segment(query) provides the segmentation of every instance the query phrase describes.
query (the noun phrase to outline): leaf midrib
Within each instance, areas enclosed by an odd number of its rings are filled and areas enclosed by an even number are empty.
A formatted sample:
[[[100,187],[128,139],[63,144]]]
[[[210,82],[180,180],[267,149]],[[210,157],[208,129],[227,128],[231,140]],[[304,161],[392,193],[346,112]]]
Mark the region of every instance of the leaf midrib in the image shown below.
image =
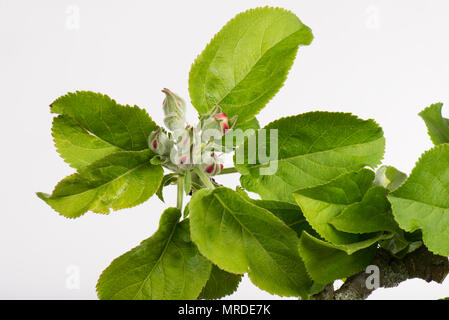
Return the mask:
[[[283,162],[298,159],[305,158],[311,155],[322,154],[328,153],[329,152],[342,150],[346,148],[354,147],[359,146],[371,144],[383,139],[383,137],[382,137],[377,138],[377,139],[362,143],[348,145],[320,151],[312,152],[295,156],[287,157],[279,159],[273,160],[271,160],[265,163],[255,164],[241,164],[252,168],[258,168],[266,165],[273,162]]]
[[[300,26],[297,30],[287,35],[272,45],[270,49],[266,50],[263,54],[261,53],[257,60],[248,68],[248,72],[237,82],[234,82],[234,86],[227,91],[222,97],[219,101],[215,102],[218,104],[222,103],[222,102],[239,84],[245,80],[252,71],[254,67],[260,62],[264,56],[274,48],[281,42],[292,35],[300,31],[302,26]],[[209,69],[215,60],[220,47],[218,46],[217,50],[215,51],[214,56],[210,61],[208,65],[208,70],[206,74],[204,83],[207,84],[207,78],[209,74]],[[203,87],[203,94],[202,94],[204,101],[206,109],[207,111],[209,108],[205,92],[206,84]],[[280,16],[273,21],[270,25],[265,28],[264,33],[268,27],[276,21],[284,17],[285,16]],[[237,45],[242,38],[242,37],[237,40]],[[234,46],[233,51],[234,53],[236,46]],[[235,65],[233,62],[233,68]],[[251,28],[249,26],[248,30]],[[262,41],[263,43],[263,38]]]
[[[144,162],[129,170],[117,177],[109,181],[94,188],[88,189],[84,191],[77,193],[73,193],[68,195],[60,196],[52,199],[60,198],[64,198],[73,196],[78,195],[84,194],[84,193],[92,191],[108,185],[109,184],[122,178],[127,175],[132,173],[132,172],[147,164]]]
[[[244,76],[237,82],[234,81],[234,86],[222,97],[218,103],[219,104],[241,83],[245,80],[252,71],[257,64],[261,61],[263,57],[280,43],[292,35],[300,31],[301,28],[298,28],[298,29],[291,33],[285,36],[281,39],[272,45],[269,49],[262,53],[261,51],[259,58],[258,56],[258,58],[251,66]],[[272,26],[275,23],[285,17],[284,16],[283,14],[275,19],[268,25],[264,28],[264,34],[261,40],[261,46],[262,46],[265,36],[266,30]],[[237,42],[233,49],[233,54],[235,54],[235,50],[238,44],[242,39],[244,37],[241,37]],[[247,31],[252,27],[250,26]],[[233,63],[233,66],[235,66],[235,63]],[[234,70],[234,75],[235,73],[235,68]]]
[[[242,228],[250,234],[252,238],[254,238],[262,249],[264,250],[267,255],[271,259],[293,284],[295,283],[295,280],[290,277],[289,273],[284,270],[271,255],[260,242],[258,238],[254,236],[254,235],[233,213],[230,209],[217,194],[213,194],[214,196],[220,203],[232,216],[239,224]],[[271,214],[273,214],[272,213],[265,209],[261,208],[259,209],[265,210]],[[276,217],[282,223],[284,223],[280,219]],[[254,205],[248,202],[250,204],[254,206]],[[298,258],[300,259],[299,255]]]
[[[156,268],[156,266],[158,266],[166,252],[170,244],[176,229],[178,227],[178,223],[175,223],[173,228],[167,240],[163,250],[158,259],[154,264],[150,271],[143,281],[141,285],[134,296],[133,299],[134,300],[141,291],[144,285],[148,280],[151,276]]]

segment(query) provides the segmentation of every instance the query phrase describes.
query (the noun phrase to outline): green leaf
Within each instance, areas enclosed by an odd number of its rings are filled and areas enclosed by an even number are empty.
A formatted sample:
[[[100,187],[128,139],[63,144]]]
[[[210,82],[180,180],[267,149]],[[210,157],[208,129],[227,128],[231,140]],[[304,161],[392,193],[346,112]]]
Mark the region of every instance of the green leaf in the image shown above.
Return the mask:
[[[245,199],[250,202],[259,207],[266,209],[272,213],[281,220],[289,227],[297,233],[299,238],[304,230],[311,234],[316,235],[316,233],[309,224],[303,215],[299,206],[286,202],[277,201],[271,200],[257,200],[249,198]]]
[[[366,246],[366,244],[360,246],[361,248],[352,254],[348,254],[340,248],[329,243],[318,239],[305,232],[301,236],[298,248],[301,256],[306,266],[307,271],[313,280],[320,283],[329,283],[335,280],[345,278],[355,274],[365,269],[370,264],[374,257],[376,250],[376,245]],[[356,244],[352,244],[354,247]]]
[[[233,293],[237,290],[239,284],[242,278],[242,275],[233,274],[220,269],[215,265],[213,265],[210,277],[202,291],[197,299],[219,299],[229,295]]]
[[[387,198],[387,191],[384,187],[376,186],[368,190],[361,201],[350,205],[343,210],[339,215],[331,219],[329,222],[337,229],[344,232],[355,233],[370,233],[384,231],[396,232],[399,228],[392,215],[390,204]]]
[[[190,203],[191,234],[201,253],[220,268],[228,272],[239,274],[248,273],[249,277],[254,284],[263,290],[282,296],[306,296],[311,284],[297,250],[298,238],[296,234],[279,219],[270,212],[251,203],[231,189],[221,187],[213,190],[202,189],[194,193]]]
[[[404,258],[408,254],[418,249],[423,245],[422,241],[414,241],[412,242],[407,240],[404,236],[404,231],[396,233],[392,238],[380,241],[379,243],[382,248],[388,251],[395,257],[399,259]]]
[[[239,14],[227,23],[197,58],[192,66],[189,76],[189,90],[193,106],[197,109],[200,114],[205,114],[216,104],[220,105],[225,113],[230,117],[238,115],[238,122],[242,123],[253,118],[268,102],[282,86],[293,63],[299,45],[309,45],[313,38],[311,30],[306,26],[291,12],[283,9],[277,8],[263,7],[249,10]]]
[[[252,129],[256,130],[260,128],[260,125],[258,120],[255,117],[243,123],[238,123],[235,127],[235,129],[240,129],[243,131],[250,129]]]
[[[209,278],[212,264],[200,255],[195,245],[190,239],[189,228],[189,220],[178,221],[182,213],[176,208],[168,208],[161,217],[158,231],[152,236],[130,251],[115,259],[102,273],[97,284],[98,298],[105,300],[163,300],[168,299],[189,300],[196,299]]]
[[[107,155],[119,151],[139,151],[148,149],[148,137],[153,130],[157,129],[157,125],[152,121],[146,111],[137,107],[123,106],[118,104],[107,96],[102,94],[85,91],[78,91],[74,93],[70,93],[55,100],[51,105],[51,111],[61,115],[54,119],[52,132],[57,150],[63,159],[76,169],[81,169],[91,163],[102,158]]]
[[[371,187],[374,178],[374,174],[371,170],[363,169],[359,171],[346,174],[326,184],[315,187],[297,190],[293,194],[309,224],[325,239],[330,242],[336,244],[349,244],[360,240],[360,235],[343,232],[336,229],[330,222],[345,210],[351,204],[361,201],[367,190]]]
[[[178,177],[177,174],[173,173],[165,174],[156,192],[156,194],[158,197],[162,202],[165,202],[163,195],[163,188],[171,184],[173,184],[177,181]]]
[[[411,232],[420,229],[422,230],[424,244],[434,253],[445,256],[449,256],[449,145],[442,144],[424,153],[419,160],[406,182],[399,188],[388,196],[392,206],[394,216],[400,227],[406,231]]]
[[[254,133],[259,129],[260,129],[260,125],[257,119],[254,118],[244,123],[239,124],[234,128],[227,131],[225,135],[222,138],[222,145],[226,147],[226,149],[231,150],[244,142],[245,137]],[[232,137],[232,143],[229,141]]]
[[[40,193],[36,194],[55,210],[65,217],[72,218],[79,217],[89,210],[98,213],[108,214],[111,209],[116,210],[133,207],[144,202],[155,193],[159,186],[163,177],[163,170],[161,166],[154,166],[149,163],[151,153],[147,150],[139,152],[117,152],[97,161],[86,167],[79,172],[65,178],[57,185],[51,195]]]
[[[434,144],[437,145],[444,143],[449,143],[449,119],[443,118],[441,112],[443,104],[441,103],[437,103],[429,106],[419,113],[419,116],[424,120],[427,127],[429,136]]]
[[[355,253],[360,250],[367,248],[377,243],[386,239],[389,239],[393,236],[390,234],[385,234],[381,232],[379,232],[375,234],[364,235],[366,236],[360,238],[360,241],[352,243],[346,244],[329,244],[333,247],[340,250],[344,251],[346,254],[351,255]]]
[[[402,172],[391,166],[382,166],[376,171],[376,175],[373,184],[376,186],[380,186],[385,188],[389,191],[394,191],[406,180],[407,176],[406,174]]]
[[[291,193],[296,190],[323,184],[345,173],[361,169],[366,166],[374,167],[378,165],[383,157],[385,142],[382,130],[373,120],[362,120],[352,115],[343,113],[311,112],[296,116],[283,118],[273,122],[266,126],[266,140],[258,134],[245,142],[243,151],[237,150],[234,160],[236,168],[242,174],[241,183],[245,189],[258,193],[264,200],[278,200],[296,203]],[[257,144],[257,151],[258,155],[253,164],[249,163],[254,154],[249,146],[253,143],[255,139],[259,140]],[[270,142],[269,131],[274,129],[278,131],[277,145]],[[267,155],[265,159],[261,159],[259,155]],[[241,154],[245,154],[245,159],[241,159]],[[277,157],[274,150],[278,150]]]
[[[122,151],[122,149],[98,138],[85,130],[75,121],[70,116],[60,115],[54,118],[53,122],[52,133],[57,150],[61,157],[75,169],[80,169],[114,152]]]

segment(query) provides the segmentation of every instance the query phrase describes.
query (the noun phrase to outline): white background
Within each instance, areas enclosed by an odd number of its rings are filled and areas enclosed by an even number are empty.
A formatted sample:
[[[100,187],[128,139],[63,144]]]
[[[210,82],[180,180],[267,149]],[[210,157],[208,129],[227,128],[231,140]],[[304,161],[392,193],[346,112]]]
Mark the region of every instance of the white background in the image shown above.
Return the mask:
[[[345,1],[229,1],[109,1],[10,1],[0,0],[0,62],[1,148],[0,169],[0,298],[17,298],[96,299],[95,286],[98,275],[115,258],[136,245],[155,231],[161,213],[166,205],[154,197],[143,205],[106,216],[89,213],[73,221],[60,216],[34,195],[36,191],[50,192],[59,180],[73,172],[56,153],[50,132],[52,118],[48,106],[53,100],[69,91],[85,89],[105,93],[123,104],[137,105],[147,109],[157,123],[162,123],[161,88],[166,87],[188,98],[187,84],[190,65],[215,33],[238,12],[261,5],[276,5],[292,10],[306,24],[312,28],[315,38],[311,46],[301,49],[284,87],[258,116],[262,125],[280,117],[314,110],[345,111],[376,120],[384,129],[387,142],[385,162],[409,173],[421,153],[432,147],[424,125],[417,112],[434,102],[449,102],[449,1],[363,1],[359,0]],[[394,289],[376,291],[370,298],[433,299],[449,295],[449,279],[442,285],[428,284],[420,280],[411,280]],[[259,290],[245,279],[233,298],[251,299],[276,298]],[[80,289],[70,287],[70,273],[79,270]],[[167,205],[175,204],[175,190],[167,190]],[[237,177],[220,177],[220,182],[236,185]],[[190,106],[190,119],[195,119],[194,109]]]

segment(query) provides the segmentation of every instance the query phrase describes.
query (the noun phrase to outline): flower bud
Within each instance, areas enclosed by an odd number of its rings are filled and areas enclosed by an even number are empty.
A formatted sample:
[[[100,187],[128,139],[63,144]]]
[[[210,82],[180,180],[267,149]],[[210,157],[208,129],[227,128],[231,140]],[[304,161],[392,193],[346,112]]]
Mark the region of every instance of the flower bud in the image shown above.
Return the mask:
[[[219,174],[223,168],[223,165],[221,159],[213,152],[209,153],[211,154],[205,156],[206,159],[203,159],[204,162],[202,163],[200,169],[208,175],[211,176]]]
[[[176,141],[176,144],[171,153],[170,156],[171,161],[182,169],[192,169],[196,163],[200,163],[201,157],[201,142],[199,137],[198,128],[188,126],[184,129],[178,129],[173,133]]]
[[[165,88],[161,91],[167,94],[163,102],[163,110],[165,115],[164,122],[167,128],[173,131],[178,129],[185,128],[185,119],[186,105],[184,100],[177,95],[172,92],[168,89]]]
[[[221,108],[217,104],[212,111],[204,118],[202,128],[203,134],[204,132],[207,137],[204,137],[203,136],[203,140],[207,140],[208,137],[211,136],[211,130],[216,132],[213,136],[216,138],[220,138],[231,128],[229,119],[226,114],[222,112]],[[234,118],[232,118],[232,124],[235,124]]]
[[[227,115],[224,113],[220,113],[213,116],[211,117],[214,119],[218,122],[219,122],[221,129],[222,133],[225,134],[227,130],[231,129],[230,128]]]
[[[158,128],[158,129],[152,132],[149,137],[148,141],[150,149],[154,151],[156,154],[163,155],[168,155],[170,152],[171,147],[172,149],[173,144],[168,137],[166,133],[162,131],[162,128]]]

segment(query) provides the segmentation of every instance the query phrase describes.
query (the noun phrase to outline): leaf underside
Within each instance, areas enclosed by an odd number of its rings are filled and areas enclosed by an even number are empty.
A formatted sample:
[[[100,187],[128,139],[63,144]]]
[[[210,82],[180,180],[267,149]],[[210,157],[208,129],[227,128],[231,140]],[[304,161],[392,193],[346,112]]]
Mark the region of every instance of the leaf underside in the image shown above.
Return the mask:
[[[51,105],[51,111],[60,115],[54,119],[52,131],[56,147],[62,158],[74,168],[78,170],[114,152],[121,151],[140,151],[148,149],[148,137],[152,131],[158,128],[149,116],[146,111],[135,106],[134,107],[119,105],[112,99],[105,95],[88,91],[78,91],[74,93],[69,93],[55,100]]]
[[[233,293],[237,290],[239,284],[242,278],[242,275],[235,274],[224,271],[219,268],[215,265],[213,265],[210,277],[202,291],[197,299],[220,299]]]
[[[315,282],[326,284],[338,279],[346,278],[363,270],[372,260],[376,251],[376,245],[365,247],[361,246],[361,249],[352,254],[348,254],[343,250],[327,242],[318,239],[304,232],[300,239],[299,246],[299,252],[306,266],[308,273]]]
[[[163,178],[163,170],[161,166],[154,166],[149,163],[151,153],[147,150],[139,152],[117,152],[95,162],[76,173],[63,179],[55,188],[52,194],[38,193],[37,195],[56,211],[65,217],[72,218],[79,217],[89,210],[98,213],[108,214],[111,209],[116,210],[133,207],[144,202],[156,192]]]
[[[418,114],[424,121],[427,127],[429,136],[434,144],[437,145],[444,143],[449,143],[449,120],[442,117],[442,103],[436,103],[426,108]]]
[[[424,153],[421,157],[412,171],[408,179],[397,190],[390,194],[388,198],[391,203],[395,218],[401,228],[409,232],[411,232],[421,229],[423,234],[423,239],[424,243],[431,252],[445,256],[449,256],[449,148],[449,144],[442,144]]]
[[[98,281],[97,286],[98,298],[105,300],[157,300],[170,299],[189,300],[196,299],[209,278],[212,266],[210,262],[200,255],[194,243],[190,240],[188,220],[179,221],[182,212],[175,208],[169,208],[163,214],[161,218],[158,231],[151,237],[145,240],[138,246],[114,260],[108,268],[104,270]]]
[[[203,189],[195,192],[190,203],[191,234],[201,253],[220,268],[231,273],[240,274],[248,272],[249,277],[256,286],[273,294],[284,296],[305,296],[311,284],[297,250],[298,237],[296,233],[270,212],[262,208],[255,206],[231,189],[220,187],[212,191]]]

